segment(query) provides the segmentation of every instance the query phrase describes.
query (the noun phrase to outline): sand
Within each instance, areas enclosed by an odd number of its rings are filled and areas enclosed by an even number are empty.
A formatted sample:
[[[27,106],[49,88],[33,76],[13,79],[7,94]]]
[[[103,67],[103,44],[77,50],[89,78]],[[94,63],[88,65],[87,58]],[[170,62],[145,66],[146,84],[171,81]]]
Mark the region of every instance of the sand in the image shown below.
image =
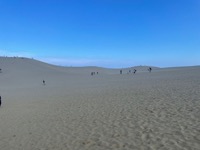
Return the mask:
[[[3,70],[0,74],[0,94],[2,97],[2,107],[0,107],[0,149],[5,150],[103,150],[200,150],[200,67],[187,67],[156,69],[150,73],[142,66],[138,68],[138,72],[134,75],[125,73],[129,69],[124,69],[124,74],[120,75],[118,69],[107,69],[95,67],[74,68],[72,67],[59,67],[40,62],[32,59],[22,58],[8,58],[0,57],[0,68]],[[99,71],[98,75],[90,76],[91,71]],[[46,85],[42,85],[42,80],[46,80]]]

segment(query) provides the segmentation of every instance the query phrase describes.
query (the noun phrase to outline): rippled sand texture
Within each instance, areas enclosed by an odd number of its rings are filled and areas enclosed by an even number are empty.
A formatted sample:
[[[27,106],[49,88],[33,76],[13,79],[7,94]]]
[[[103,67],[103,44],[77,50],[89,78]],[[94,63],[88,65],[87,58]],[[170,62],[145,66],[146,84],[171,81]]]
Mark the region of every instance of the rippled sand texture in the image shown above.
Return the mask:
[[[99,68],[87,68],[83,69],[79,68],[65,68],[57,67],[27,59],[0,58],[0,61],[3,67],[0,76],[0,93],[2,96],[3,104],[0,110],[0,150],[25,150],[29,149],[34,150],[61,150],[65,149],[70,150],[136,150],[200,150],[200,67],[193,67],[173,68],[159,69],[150,73],[144,71],[133,74],[127,74],[119,75],[119,70],[111,70]],[[100,75],[90,76],[90,71],[96,69]],[[46,86],[42,85],[43,78],[46,82]],[[12,66],[10,62],[14,62]]]

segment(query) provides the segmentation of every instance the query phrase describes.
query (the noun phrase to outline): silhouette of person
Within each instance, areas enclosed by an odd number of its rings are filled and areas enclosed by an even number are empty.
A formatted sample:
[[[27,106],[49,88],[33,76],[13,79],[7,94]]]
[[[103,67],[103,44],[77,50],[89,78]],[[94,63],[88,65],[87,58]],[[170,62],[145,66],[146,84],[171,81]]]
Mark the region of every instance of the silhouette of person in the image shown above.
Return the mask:
[[[0,107],[1,105],[1,95],[0,97]]]
[[[45,85],[45,80],[43,80],[43,85]]]
[[[122,74],[122,70],[120,70],[120,74]]]
[[[135,74],[137,70],[135,68],[133,73]]]
[[[148,70],[149,70],[150,73],[152,70],[152,68],[150,66]]]

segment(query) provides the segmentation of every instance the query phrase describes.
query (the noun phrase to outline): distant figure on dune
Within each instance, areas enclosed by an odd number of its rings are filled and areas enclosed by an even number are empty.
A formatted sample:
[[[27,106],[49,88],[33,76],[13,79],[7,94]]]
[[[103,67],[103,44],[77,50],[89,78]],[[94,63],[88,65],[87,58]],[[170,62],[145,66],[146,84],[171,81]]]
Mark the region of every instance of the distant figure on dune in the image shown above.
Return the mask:
[[[135,74],[137,70],[135,68],[133,73]]]
[[[0,97],[0,108],[1,106],[1,95]]]
[[[122,70],[120,70],[120,74],[122,74]]]
[[[45,80],[43,80],[43,85],[46,85]]]
[[[1,74],[2,70],[0,67],[0,72]]]
[[[95,75],[95,73],[95,72],[91,72],[91,76]],[[98,72],[96,72],[96,73],[98,76]]]
[[[151,74],[152,69],[150,66],[148,69],[148,70]]]

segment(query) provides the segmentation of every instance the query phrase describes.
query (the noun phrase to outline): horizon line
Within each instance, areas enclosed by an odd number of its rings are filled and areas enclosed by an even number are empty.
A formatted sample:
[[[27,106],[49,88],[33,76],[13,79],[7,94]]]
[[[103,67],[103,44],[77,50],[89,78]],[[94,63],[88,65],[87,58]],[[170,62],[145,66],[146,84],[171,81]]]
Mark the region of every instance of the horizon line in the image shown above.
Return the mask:
[[[95,67],[109,69],[124,69],[128,68],[141,67],[149,67],[162,68],[160,69],[165,68],[170,68],[185,67],[191,67],[200,66],[200,65],[183,65],[171,66],[167,66],[163,67],[152,65],[132,65],[121,67],[109,67],[98,65],[80,65],[60,64],[52,63],[48,61],[42,60],[44,59],[37,58],[35,59],[34,57],[18,56],[0,56],[0,57],[5,58],[21,58],[39,61],[43,63],[60,67],[75,67],[73,68],[84,67],[82,68],[87,67]],[[68,59],[63,59],[66,60]],[[61,60],[63,60],[62,58]],[[81,60],[80,58],[79,60]]]

